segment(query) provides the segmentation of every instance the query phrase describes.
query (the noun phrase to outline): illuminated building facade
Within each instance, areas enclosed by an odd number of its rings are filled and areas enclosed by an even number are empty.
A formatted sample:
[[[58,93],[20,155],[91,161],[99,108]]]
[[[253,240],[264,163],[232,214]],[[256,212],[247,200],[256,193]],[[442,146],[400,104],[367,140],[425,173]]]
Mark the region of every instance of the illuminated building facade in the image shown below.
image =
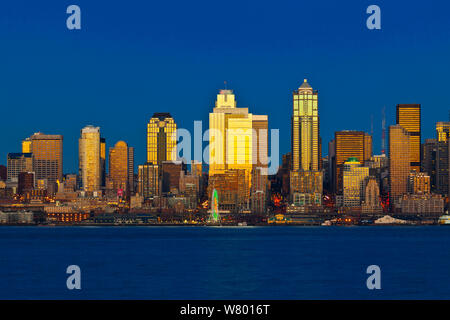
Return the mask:
[[[369,167],[365,167],[361,166],[361,162],[357,158],[351,157],[344,162],[343,169],[343,202],[345,207],[361,207],[361,201],[364,200],[364,185],[366,180],[369,176]]]
[[[408,132],[410,141],[409,145],[409,149],[410,165],[412,170],[420,171],[421,167],[421,104],[399,104],[396,108],[396,124],[400,125]]]
[[[7,182],[18,182],[18,177],[21,172],[33,172],[33,159],[31,153],[9,153],[7,156]]]
[[[390,172],[389,176],[390,194],[390,204],[395,205],[401,196],[407,193],[407,187],[409,174],[411,170],[410,152],[409,143],[410,143],[409,134],[402,126],[399,125],[389,126],[389,168]]]
[[[430,177],[427,173],[421,172],[411,171],[409,175],[408,182],[408,193],[413,194],[425,194],[430,193]]]
[[[293,92],[293,106],[291,142],[292,160],[292,170],[317,171],[320,169],[320,162],[321,158],[319,142],[320,142],[318,103],[318,91],[313,89],[308,83],[305,78],[303,83],[298,89]]]
[[[134,161],[134,148],[130,147],[123,141],[120,141],[115,144],[115,146],[109,150],[109,177],[112,182],[113,189],[117,191],[117,190],[121,189],[125,191],[129,192],[133,184],[133,179],[134,171],[133,173]]]
[[[82,189],[87,192],[96,192],[100,190],[102,181],[101,162],[101,152],[100,129],[99,127],[87,126],[81,130],[81,136],[79,140],[79,173],[82,184]]]
[[[296,206],[304,205],[295,200],[296,197],[298,200],[300,195],[304,195],[300,198],[310,199],[314,199],[312,201],[308,201],[303,204],[312,204],[318,206],[322,204],[323,184],[323,171],[290,171],[290,192],[291,202],[296,204]]]
[[[35,173],[35,179],[39,180],[42,179],[46,179],[47,181],[50,193],[56,192],[56,185],[57,181],[62,182],[63,178],[63,135],[48,135],[40,133],[36,133],[30,137],[31,144],[30,149],[33,155],[33,170]]]
[[[437,122],[436,125],[437,140],[440,141],[445,142],[449,141],[450,129],[450,122]]]
[[[348,130],[344,131],[335,132],[335,136],[333,148],[334,157],[333,170],[334,168],[333,179],[335,187],[335,193],[342,194],[343,190],[343,166],[345,161],[349,158],[355,158],[359,160],[361,165],[362,165],[371,158],[372,148],[372,138],[367,133],[360,131],[351,131]]]
[[[248,108],[237,108],[236,100],[232,90],[221,90],[218,95],[213,112],[209,114],[209,174],[210,178],[216,175],[221,175],[228,176],[225,172],[230,172],[233,170],[243,170],[245,177],[245,197],[250,198],[251,177],[252,169],[260,166],[265,171],[267,167],[267,135],[268,121],[267,116],[258,116],[248,113]],[[231,174],[234,180],[235,175]]]
[[[138,191],[139,195],[144,197],[144,199],[151,199],[160,195],[160,189],[159,166],[156,164],[150,163],[146,163],[146,164],[138,166]]]
[[[219,211],[238,212],[249,207],[247,206],[249,197],[247,196],[249,193],[248,186],[246,180],[246,170],[242,169],[230,169],[232,170],[227,170],[223,173],[217,173],[209,177],[208,190],[208,196],[212,195],[212,191],[216,189],[220,200],[219,203]]]
[[[176,161],[177,159],[176,149],[177,141],[177,126],[170,113],[155,113],[150,120],[147,126],[147,162],[161,165],[163,161]]]

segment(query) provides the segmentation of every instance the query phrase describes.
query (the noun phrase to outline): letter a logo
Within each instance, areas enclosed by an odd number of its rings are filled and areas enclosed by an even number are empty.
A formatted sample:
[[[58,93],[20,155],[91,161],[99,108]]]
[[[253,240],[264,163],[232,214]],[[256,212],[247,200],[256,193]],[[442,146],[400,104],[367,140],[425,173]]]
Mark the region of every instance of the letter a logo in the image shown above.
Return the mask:
[[[367,20],[366,25],[369,30],[377,29],[381,29],[381,10],[379,6],[375,5],[371,5],[367,8],[366,13],[372,15],[367,18]]]
[[[81,11],[79,6],[75,5],[70,5],[69,7],[68,5],[66,12],[68,14],[72,14],[67,18],[66,23],[66,25],[69,30],[73,30],[75,29],[80,30],[81,28]]]
[[[372,266],[367,267],[366,273],[372,275],[367,279],[366,284],[368,289],[370,290],[377,289],[381,289],[381,271],[379,266],[375,265],[370,265]]]
[[[66,285],[69,290],[71,290],[75,289],[80,290],[81,288],[81,271],[79,266],[75,265],[71,265],[67,267],[66,273],[71,275],[67,278]]]

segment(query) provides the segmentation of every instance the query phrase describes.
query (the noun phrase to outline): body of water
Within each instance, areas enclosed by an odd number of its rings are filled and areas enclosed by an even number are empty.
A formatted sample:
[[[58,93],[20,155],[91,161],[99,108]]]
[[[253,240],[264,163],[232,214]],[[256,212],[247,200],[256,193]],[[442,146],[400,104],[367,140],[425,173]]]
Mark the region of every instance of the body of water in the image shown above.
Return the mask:
[[[427,227],[179,227],[0,227],[0,299],[450,299],[450,228],[431,226]],[[367,290],[366,281],[369,276],[366,272],[368,265],[378,265],[381,270],[381,290]],[[81,290],[68,290],[66,268],[70,265],[78,265],[81,269]]]

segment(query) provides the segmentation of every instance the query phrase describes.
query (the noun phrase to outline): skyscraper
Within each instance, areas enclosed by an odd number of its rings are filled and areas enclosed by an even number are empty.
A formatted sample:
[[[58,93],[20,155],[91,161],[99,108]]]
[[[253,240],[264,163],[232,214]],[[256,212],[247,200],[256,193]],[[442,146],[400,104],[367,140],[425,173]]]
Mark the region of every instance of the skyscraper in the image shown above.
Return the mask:
[[[390,172],[389,176],[390,194],[390,205],[396,205],[399,199],[402,195],[407,193],[407,189],[409,174],[411,170],[410,145],[409,133],[400,125],[389,126],[389,168]]]
[[[293,92],[293,98],[292,133],[291,146],[293,170],[310,170],[315,171],[319,170],[321,157],[319,144],[320,140],[318,106],[318,91],[313,89],[308,83],[306,78],[303,83],[298,89]]]
[[[160,188],[159,167],[157,164],[147,163],[146,164],[138,166],[138,193],[146,199],[155,198],[153,197],[160,196]]]
[[[371,139],[369,140],[366,133],[361,131],[341,131],[335,132],[334,147],[334,162],[333,166],[334,172],[334,176],[333,180],[335,185],[335,192],[338,194],[342,194],[343,190],[342,179],[343,166],[345,161],[349,158],[356,158],[362,164],[371,158],[365,158],[371,153],[365,150],[371,147]],[[368,146],[370,141],[370,147]]]
[[[147,126],[147,162],[155,164],[161,165],[163,161],[176,161],[177,159],[176,149],[177,141],[177,126],[170,113],[155,113],[150,120]]]
[[[56,191],[55,185],[57,181],[62,182],[63,176],[63,135],[48,135],[41,133],[36,133],[30,137],[31,142],[30,149],[33,155],[33,170],[35,173],[35,179],[37,180],[46,179],[49,187],[52,191]]]
[[[130,192],[132,187],[132,180],[130,176],[134,174],[132,168],[134,165],[134,149],[129,147],[124,141],[118,141],[109,151],[109,176],[111,180],[113,185],[113,189],[117,191],[117,190],[121,189]]]
[[[248,112],[248,108],[237,108],[235,96],[232,90],[221,90],[218,95],[213,112],[209,114],[209,173],[210,177],[220,174],[222,175],[231,174],[232,178],[236,174],[229,172],[232,170],[244,170],[245,176],[245,195],[249,197],[252,169],[257,166],[266,167],[267,151],[267,131],[268,123],[267,116],[257,116]]]
[[[438,141],[441,141],[446,142],[449,140],[450,130],[450,122],[437,122],[436,125],[436,132]]]
[[[344,207],[359,207],[364,199],[364,184],[366,180],[369,176],[369,167],[365,167],[361,166],[361,162],[357,158],[351,157],[344,162],[343,169],[343,191]]]
[[[79,140],[79,173],[82,184],[82,189],[87,192],[95,192],[100,190],[101,184],[101,152],[100,131],[99,127],[87,126],[81,130],[81,136]]]
[[[420,163],[421,161],[421,104],[398,104],[396,108],[396,124],[400,125],[408,132],[410,141],[410,146],[409,150],[410,162],[411,170],[415,170],[419,173],[421,165]]]

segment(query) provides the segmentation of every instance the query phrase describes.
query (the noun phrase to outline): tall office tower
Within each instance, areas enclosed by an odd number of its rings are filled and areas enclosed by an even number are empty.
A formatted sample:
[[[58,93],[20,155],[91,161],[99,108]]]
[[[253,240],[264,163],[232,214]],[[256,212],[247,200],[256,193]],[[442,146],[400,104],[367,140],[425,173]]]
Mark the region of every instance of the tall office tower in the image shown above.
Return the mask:
[[[30,150],[33,155],[33,170],[35,173],[35,179],[38,180],[46,179],[49,187],[52,191],[56,191],[55,185],[57,181],[62,182],[63,180],[63,135],[48,135],[41,133],[36,133],[30,137],[31,143]]]
[[[138,166],[138,193],[146,199],[153,198],[160,195],[160,188],[159,167],[157,164],[147,163],[146,164]]]
[[[165,193],[169,193],[178,194],[180,190],[180,180],[182,176],[183,176],[185,172],[184,167],[182,161],[163,161],[161,167],[161,178],[162,178],[161,182],[162,192]]]
[[[83,191],[90,192],[96,192],[100,190],[101,186],[101,152],[100,129],[99,127],[87,126],[81,130],[81,136],[79,140],[79,173]]]
[[[450,130],[450,122],[437,122],[436,124],[436,128],[437,140],[440,141],[446,142],[449,140]]]
[[[31,140],[30,138],[26,138],[26,139],[22,141],[22,153],[31,153]]]
[[[389,168],[390,172],[389,176],[390,194],[390,205],[396,205],[401,196],[407,193],[407,187],[409,174],[411,170],[410,145],[409,133],[400,125],[394,125],[389,127]]]
[[[347,159],[344,163],[343,168],[343,191],[344,207],[359,207],[364,199],[364,184],[366,180],[369,176],[369,167],[365,167],[361,166],[361,162],[356,158],[352,157]]]
[[[333,167],[334,171],[334,177],[333,179],[335,187],[335,193],[342,194],[343,190],[342,181],[342,175],[344,162],[349,158],[356,158],[363,165],[368,159],[365,157],[370,153],[365,151],[368,147],[368,139],[366,138],[367,134],[361,131],[341,131],[335,132],[334,147],[334,154],[335,154]]]
[[[112,186],[115,191],[121,189],[128,192],[131,192],[132,185],[133,181],[129,178],[132,178],[134,174],[133,170],[134,162],[134,149],[129,147],[124,141],[118,141],[109,151],[109,177],[112,182]]]
[[[421,160],[421,104],[399,104],[396,108],[396,124],[400,125],[408,132],[410,141],[410,151],[409,151],[411,170],[415,170],[419,173],[421,166],[420,162]]]
[[[147,126],[147,162],[161,165],[163,161],[176,161],[177,159],[176,149],[177,139],[177,126],[170,113],[155,113],[150,120]]]
[[[248,108],[237,108],[235,97],[232,90],[221,90],[217,97],[213,113],[209,113],[209,139],[210,143],[209,150],[209,177],[220,174],[226,175],[226,172],[230,173],[234,180],[235,175],[229,170],[244,170],[246,183],[245,188],[246,192],[244,196],[249,197],[251,182],[251,172],[253,168],[259,165],[263,166],[263,162],[267,159],[267,130],[267,116],[255,116],[248,112]],[[254,139],[259,139],[255,143]]]
[[[21,172],[33,172],[33,159],[31,153],[9,153],[7,156],[7,181],[12,182],[18,182],[18,177]]]
[[[100,186],[103,187],[106,185],[106,139],[101,137],[100,138],[100,171],[101,181]]]
[[[293,166],[292,170],[316,171],[320,169],[320,162],[321,158],[319,142],[320,138],[319,126],[318,103],[318,91],[313,89],[308,83],[306,78],[303,83],[298,89],[293,92],[293,108],[291,141],[292,161]]]

